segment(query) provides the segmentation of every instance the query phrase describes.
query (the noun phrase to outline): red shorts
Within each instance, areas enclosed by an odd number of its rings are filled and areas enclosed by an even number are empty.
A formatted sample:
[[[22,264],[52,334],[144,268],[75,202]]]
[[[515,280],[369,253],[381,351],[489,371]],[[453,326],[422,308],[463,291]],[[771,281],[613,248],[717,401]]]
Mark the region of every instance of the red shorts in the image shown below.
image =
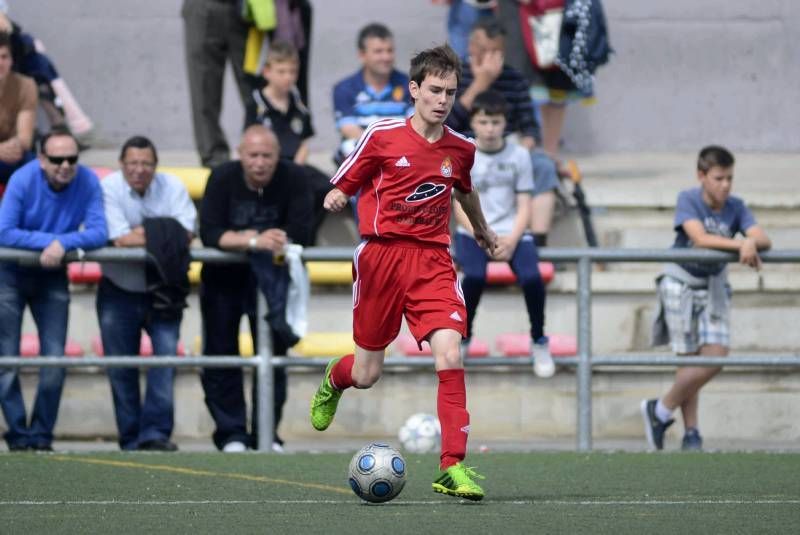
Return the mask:
[[[458,331],[462,336],[466,335],[466,311],[462,292],[448,248],[440,246],[427,246],[400,240],[373,240],[360,244],[355,252],[353,266],[353,333],[355,343],[366,350],[383,351],[399,334],[403,315],[414,338],[421,344],[434,330],[446,328]]]

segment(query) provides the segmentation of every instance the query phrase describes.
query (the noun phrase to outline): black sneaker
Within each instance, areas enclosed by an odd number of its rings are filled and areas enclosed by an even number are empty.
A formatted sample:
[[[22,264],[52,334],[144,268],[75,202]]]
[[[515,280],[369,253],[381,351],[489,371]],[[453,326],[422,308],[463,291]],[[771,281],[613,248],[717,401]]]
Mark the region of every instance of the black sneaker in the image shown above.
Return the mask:
[[[36,444],[29,447],[34,451],[41,452],[52,452],[54,451],[53,447],[49,444]]]
[[[178,446],[170,441],[166,440],[157,440],[151,440],[145,441],[139,444],[137,449],[141,451],[152,451],[173,452],[178,450]]]
[[[666,422],[662,422],[655,414],[655,408],[657,403],[656,399],[642,400],[640,407],[645,426],[645,430],[648,443],[652,449],[659,450],[663,450],[664,435],[667,428],[674,423],[674,418]]]
[[[9,445],[8,448],[10,452],[19,452],[28,451],[31,449],[28,445],[22,444],[12,444],[14,445]]]
[[[701,436],[696,428],[688,428],[686,431],[682,441],[682,451],[702,451],[702,445],[703,441]]]

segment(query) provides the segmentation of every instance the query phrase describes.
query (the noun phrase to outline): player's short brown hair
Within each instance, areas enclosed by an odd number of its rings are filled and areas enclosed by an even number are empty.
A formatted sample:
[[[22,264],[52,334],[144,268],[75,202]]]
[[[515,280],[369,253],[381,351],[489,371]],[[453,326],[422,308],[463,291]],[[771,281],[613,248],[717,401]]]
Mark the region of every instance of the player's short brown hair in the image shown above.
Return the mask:
[[[716,145],[710,145],[701,149],[698,156],[697,167],[698,170],[706,174],[712,167],[717,166],[723,168],[729,168],[733,166],[735,162],[733,154],[724,147]]]
[[[430,48],[416,54],[411,60],[409,76],[410,80],[420,86],[427,75],[439,76],[443,77],[451,73],[455,73],[457,79],[457,83],[460,84],[462,73],[461,63],[455,51],[449,45],[445,44],[432,48]]]

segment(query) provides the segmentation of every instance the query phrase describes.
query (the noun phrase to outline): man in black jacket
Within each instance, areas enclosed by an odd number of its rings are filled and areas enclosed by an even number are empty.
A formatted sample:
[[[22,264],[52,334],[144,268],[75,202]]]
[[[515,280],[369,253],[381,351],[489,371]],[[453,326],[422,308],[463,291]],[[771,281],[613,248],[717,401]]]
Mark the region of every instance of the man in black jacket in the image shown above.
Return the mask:
[[[256,124],[245,130],[239,149],[240,160],[226,163],[214,168],[207,184],[201,208],[200,235],[204,245],[230,251],[247,251],[254,255],[280,255],[289,241],[305,246],[310,239],[312,219],[312,193],[302,169],[291,162],[279,160],[280,148],[274,132]],[[256,311],[257,281],[250,264],[206,264],[203,268],[200,294],[205,355],[230,355],[239,353],[238,337],[241,315],[247,314],[256,347]],[[242,369],[206,368],[201,376],[207,405],[216,425],[213,439],[216,446],[225,452],[238,452],[257,445],[255,402],[252,420],[254,429],[248,434]],[[286,398],[286,374],[284,368],[275,368],[275,428],[278,426]],[[285,355],[288,348],[284,338],[272,331],[274,355]],[[282,442],[277,436],[273,449],[280,450]]]

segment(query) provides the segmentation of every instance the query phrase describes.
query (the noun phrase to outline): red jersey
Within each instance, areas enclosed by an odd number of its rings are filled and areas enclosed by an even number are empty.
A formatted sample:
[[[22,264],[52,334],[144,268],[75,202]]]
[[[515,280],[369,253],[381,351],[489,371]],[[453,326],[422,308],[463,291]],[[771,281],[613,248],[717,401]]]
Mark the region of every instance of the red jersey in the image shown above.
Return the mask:
[[[449,225],[452,187],[467,194],[472,191],[470,174],[476,149],[472,141],[444,125],[443,137],[431,144],[413,129],[409,119],[403,120],[386,119],[374,122],[363,133],[354,150],[331,179],[331,183],[350,197],[361,190],[358,203],[359,231],[363,238],[376,237],[395,239],[416,240],[424,243],[448,246],[450,242]]]

